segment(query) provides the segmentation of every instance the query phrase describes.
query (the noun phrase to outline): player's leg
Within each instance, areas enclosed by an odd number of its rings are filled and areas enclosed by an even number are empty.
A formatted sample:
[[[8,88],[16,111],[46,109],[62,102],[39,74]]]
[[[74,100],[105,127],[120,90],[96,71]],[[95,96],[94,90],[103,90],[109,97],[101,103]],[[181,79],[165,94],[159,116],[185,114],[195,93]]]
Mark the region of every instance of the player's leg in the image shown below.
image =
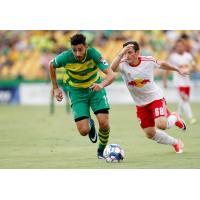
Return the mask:
[[[103,152],[105,148],[108,143],[109,137],[110,132],[109,119],[108,109],[101,109],[103,110],[99,110],[95,112],[99,125],[99,133],[98,131],[99,142],[98,151],[97,149],[98,158],[104,157],[103,156]]]
[[[54,114],[55,110],[54,97],[54,95],[53,88],[50,92],[50,114]]]
[[[86,90],[70,89],[69,91],[69,95],[73,112],[75,123],[76,121],[77,128],[80,134],[84,136],[89,135],[90,140],[94,143],[96,143],[97,139],[97,136],[93,121],[90,117],[90,110],[89,99],[88,101],[89,95],[87,94],[87,90]]]
[[[179,90],[180,100],[181,98],[180,103],[181,105],[180,106],[182,110],[185,114],[190,123],[192,124],[196,122],[196,120],[197,119],[193,118],[193,115],[189,99],[190,97],[190,87],[180,87]]]
[[[97,153],[98,158],[103,158],[103,151],[108,142],[110,132],[109,119],[109,114],[108,109],[109,111],[109,105],[107,99],[105,90],[104,89],[97,92],[91,91],[91,107],[93,111],[97,118],[99,125],[99,133],[98,131],[99,143]]]
[[[90,119],[86,116],[81,116],[83,117],[76,118],[75,120],[77,128],[79,132],[82,136],[84,136],[88,135],[89,131],[90,131],[89,120],[87,119]]]
[[[69,98],[68,91],[65,91],[66,99],[66,109],[67,113],[70,113],[70,102]]]
[[[166,105],[166,103],[165,99],[159,99],[161,100],[157,100],[151,103],[151,108],[153,115],[153,116],[155,120],[155,126],[160,129],[164,130],[168,128],[168,129],[175,125],[179,128],[183,130],[186,130],[186,126],[184,122],[179,116],[177,113],[170,113]]]
[[[143,130],[148,138],[154,140],[159,143],[164,144],[170,144],[172,145],[176,143],[178,141],[174,138],[173,138],[163,131],[159,130],[156,130],[155,121],[155,115],[152,111],[152,107],[155,107],[151,104],[149,104],[149,105],[141,107],[137,107],[137,116],[140,122],[140,125]],[[164,123],[161,125],[166,127],[166,121],[165,124]]]
[[[183,113],[183,102],[182,98],[180,98],[178,103],[178,107],[177,112],[181,117]]]
[[[172,145],[176,153],[182,153],[183,151],[183,145],[182,141],[173,137],[169,135],[165,132],[161,130],[155,129],[155,127],[146,127],[148,128],[144,128],[143,130],[148,138],[153,140],[160,144]]]
[[[70,102],[68,92],[68,85],[64,83],[62,83],[62,88],[65,94],[66,100],[66,112],[69,113],[70,113]]]
[[[97,141],[97,134],[95,128],[94,121],[91,119],[90,114],[89,107],[88,103],[80,102],[74,105],[73,103],[72,107],[74,115],[74,117],[77,127],[78,130],[81,135],[84,136],[88,135],[91,142],[96,143]]]
[[[156,129],[155,124],[155,113],[153,113],[152,108],[153,107],[155,107],[151,104],[149,104],[149,105],[141,107],[137,107],[137,116],[140,123],[140,125],[143,130],[148,138],[153,140],[157,142],[157,143],[164,144],[172,145],[175,149],[176,146],[176,151],[177,153],[181,153],[182,151],[181,146],[181,142],[175,138],[172,137],[165,132],[160,130]]]

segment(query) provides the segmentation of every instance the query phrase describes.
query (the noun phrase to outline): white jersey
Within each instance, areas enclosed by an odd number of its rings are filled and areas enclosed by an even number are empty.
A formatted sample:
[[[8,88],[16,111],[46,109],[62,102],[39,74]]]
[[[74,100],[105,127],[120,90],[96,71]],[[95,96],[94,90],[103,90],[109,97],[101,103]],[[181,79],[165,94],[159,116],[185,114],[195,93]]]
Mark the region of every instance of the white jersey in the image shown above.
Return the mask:
[[[164,97],[162,92],[160,88],[158,87],[154,81],[154,68],[159,67],[161,67],[160,66],[154,58],[150,56],[141,56],[140,58],[139,56],[139,61],[138,65],[134,66],[129,65],[127,61],[126,60],[122,60],[119,66],[120,71],[122,75],[123,80],[124,80],[131,95],[137,106],[143,106],[152,102],[156,100],[162,99]]]
[[[169,58],[169,62],[174,65],[180,68],[183,67],[188,68],[195,63],[191,54],[187,52],[182,53],[184,54],[179,54],[175,52],[171,54]],[[173,75],[173,81],[175,86],[178,87],[186,87],[190,86],[190,79],[189,75],[183,76],[182,76],[176,72],[174,72]]]

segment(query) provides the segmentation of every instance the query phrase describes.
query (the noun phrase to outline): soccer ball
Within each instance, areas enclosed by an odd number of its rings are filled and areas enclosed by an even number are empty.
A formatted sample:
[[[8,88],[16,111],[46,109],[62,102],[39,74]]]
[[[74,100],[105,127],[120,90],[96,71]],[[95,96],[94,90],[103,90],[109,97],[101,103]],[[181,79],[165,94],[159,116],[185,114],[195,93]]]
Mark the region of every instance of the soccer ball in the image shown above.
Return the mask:
[[[110,144],[106,146],[103,153],[104,157],[107,162],[119,162],[124,159],[124,151],[120,146],[119,144]]]

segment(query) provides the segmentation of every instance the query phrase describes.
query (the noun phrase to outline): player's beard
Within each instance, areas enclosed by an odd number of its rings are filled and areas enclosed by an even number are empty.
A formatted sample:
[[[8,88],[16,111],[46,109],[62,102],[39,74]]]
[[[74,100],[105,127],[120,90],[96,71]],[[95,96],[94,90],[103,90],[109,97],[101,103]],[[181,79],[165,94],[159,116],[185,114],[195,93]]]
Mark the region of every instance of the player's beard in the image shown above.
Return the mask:
[[[82,61],[83,59],[83,57],[78,56],[80,57],[76,57],[78,61]]]
[[[85,55],[85,54],[82,56],[76,56],[76,59],[81,62],[83,59],[84,61]]]

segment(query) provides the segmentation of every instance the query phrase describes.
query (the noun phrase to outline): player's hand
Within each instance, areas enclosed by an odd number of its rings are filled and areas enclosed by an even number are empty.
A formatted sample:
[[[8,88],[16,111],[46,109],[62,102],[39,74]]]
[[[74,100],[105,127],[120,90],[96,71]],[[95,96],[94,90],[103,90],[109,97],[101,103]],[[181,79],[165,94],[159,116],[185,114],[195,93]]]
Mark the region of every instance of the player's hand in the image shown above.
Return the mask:
[[[183,76],[185,76],[190,74],[190,71],[186,69],[182,68],[180,68],[179,70],[178,68],[178,73]]]
[[[60,88],[55,88],[53,91],[55,96],[57,100],[58,101],[62,101],[63,98],[63,94]]]
[[[94,90],[94,91],[98,91],[104,88],[103,87],[101,84],[93,83],[93,84],[90,88]]]
[[[132,44],[130,44],[126,46],[122,49],[121,54],[123,55],[127,53],[130,49],[134,47],[134,45]]]

